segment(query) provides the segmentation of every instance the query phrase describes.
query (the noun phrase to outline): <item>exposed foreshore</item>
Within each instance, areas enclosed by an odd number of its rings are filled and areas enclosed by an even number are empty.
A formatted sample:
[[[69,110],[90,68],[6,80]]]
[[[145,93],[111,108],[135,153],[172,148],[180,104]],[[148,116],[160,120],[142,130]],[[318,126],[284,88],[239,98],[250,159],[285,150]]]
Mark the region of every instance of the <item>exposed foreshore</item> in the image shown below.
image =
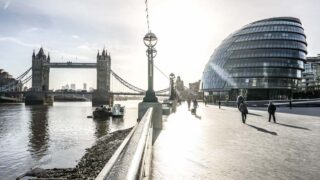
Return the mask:
[[[102,137],[97,140],[97,141],[91,148],[87,149],[85,155],[81,158],[79,162],[75,168],[66,168],[60,169],[56,168],[52,169],[45,169],[37,168],[30,171],[22,176],[30,176],[40,178],[50,178],[73,179],[94,179],[100,172],[111,157],[131,130],[133,128],[128,128],[130,129],[121,130],[113,132]]]

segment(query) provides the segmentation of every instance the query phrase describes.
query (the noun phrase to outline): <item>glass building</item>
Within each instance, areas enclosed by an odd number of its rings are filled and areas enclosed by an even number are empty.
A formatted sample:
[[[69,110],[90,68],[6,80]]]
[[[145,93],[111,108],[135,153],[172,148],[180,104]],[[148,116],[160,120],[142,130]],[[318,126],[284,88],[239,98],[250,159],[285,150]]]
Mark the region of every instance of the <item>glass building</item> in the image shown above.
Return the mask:
[[[228,36],[214,52],[205,67],[202,78],[202,88],[206,96],[221,97],[225,100],[235,100],[238,95],[243,95],[249,100],[286,99],[290,97],[291,93],[297,86],[298,82],[302,77],[302,72],[304,69],[304,62],[306,61],[307,47],[306,36],[300,20],[292,17],[279,17],[261,20],[254,22],[243,27],[239,30]]]

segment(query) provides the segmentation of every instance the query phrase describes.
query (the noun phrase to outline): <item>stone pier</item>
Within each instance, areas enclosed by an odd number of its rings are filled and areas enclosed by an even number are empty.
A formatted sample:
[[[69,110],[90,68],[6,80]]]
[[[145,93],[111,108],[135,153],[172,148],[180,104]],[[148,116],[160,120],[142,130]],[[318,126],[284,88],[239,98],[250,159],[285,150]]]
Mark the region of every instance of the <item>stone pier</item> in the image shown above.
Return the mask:
[[[27,93],[25,99],[25,104],[28,105],[52,105],[53,103],[53,97],[48,95],[44,92],[38,91],[31,91]]]
[[[92,106],[97,107],[97,106],[106,105],[112,106],[113,104],[113,95],[112,95],[106,91],[94,91],[92,95]]]

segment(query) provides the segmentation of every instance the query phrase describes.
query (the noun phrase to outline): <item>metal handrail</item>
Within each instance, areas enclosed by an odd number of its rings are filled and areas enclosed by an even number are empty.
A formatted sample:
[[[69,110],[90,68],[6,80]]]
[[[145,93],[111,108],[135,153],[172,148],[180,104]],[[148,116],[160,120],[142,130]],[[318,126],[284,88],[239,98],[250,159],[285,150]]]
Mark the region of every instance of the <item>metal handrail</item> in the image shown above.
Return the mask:
[[[152,145],[152,136],[153,132],[152,121],[153,108],[149,108],[144,115],[141,120],[134,128],[122,143],[114,154],[96,178],[96,180],[106,180],[104,179],[121,180],[125,179],[129,180],[144,179],[148,179],[150,172],[151,157]]]

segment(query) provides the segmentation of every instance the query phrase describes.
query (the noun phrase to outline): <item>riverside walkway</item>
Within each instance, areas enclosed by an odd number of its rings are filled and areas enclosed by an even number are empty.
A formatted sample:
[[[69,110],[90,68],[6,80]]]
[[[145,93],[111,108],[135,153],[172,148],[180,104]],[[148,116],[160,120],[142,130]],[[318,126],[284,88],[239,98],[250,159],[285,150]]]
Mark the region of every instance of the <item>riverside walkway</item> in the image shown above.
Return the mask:
[[[319,108],[295,108],[291,110],[283,108],[278,108],[280,112],[276,114],[277,124],[268,122],[268,115],[266,111],[261,109],[255,110],[249,108],[249,113],[247,119],[247,124],[242,124],[240,113],[236,108],[228,107],[223,107],[220,110],[217,106],[211,105],[205,107],[202,103],[198,109],[198,117],[192,116],[185,103],[177,108],[177,112],[170,115],[164,123],[164,128],[155,141],[153,150],[152,175],[152,180],[179,179],[183,180],[192,179],[320,179],[320,115]],[[303,111],[303,115],[298,114]],[[306,115],[309,111],[311,115]]]

